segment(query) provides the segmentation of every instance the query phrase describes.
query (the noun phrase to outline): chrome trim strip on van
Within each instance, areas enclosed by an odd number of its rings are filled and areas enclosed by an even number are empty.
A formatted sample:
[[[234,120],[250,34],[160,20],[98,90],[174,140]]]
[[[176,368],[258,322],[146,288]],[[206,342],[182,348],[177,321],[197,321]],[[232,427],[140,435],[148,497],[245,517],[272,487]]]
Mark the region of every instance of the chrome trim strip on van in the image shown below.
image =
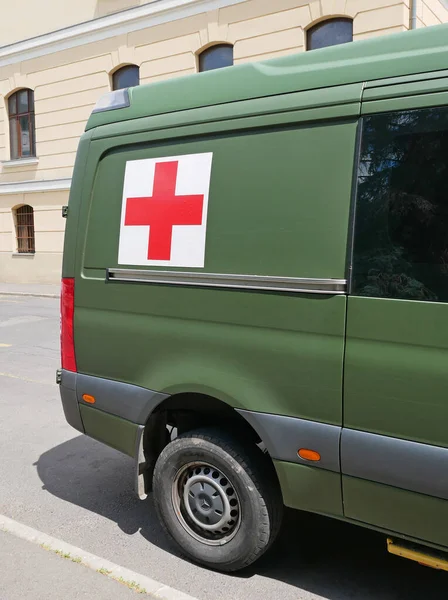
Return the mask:
[[[114,269],[107,270],[107,279],[113,281],[134,282],[183,286],[197,286],[206,287],[274,291],[335,295],[346,294],[347,283],[346,279],[321,279],[247,275],[205,273],[186,271],[188,272],[146,270]]]
[[[448,501],[448,448],[441,447],[387,436],[348,429],[343,429],[341,439],[341,460],[342,474],[444,499]]]
[[[237,409],[237,412],[243,416],[255,430],[264,444],[271,458],[283,461],[307,465],[340,473],[340,458],[339,454],[341,427],[324,423],[293,417],[256,412]],[[302,448],[317,451],[322,458],[318,461],[312,462],[301,458],[297,453]]]

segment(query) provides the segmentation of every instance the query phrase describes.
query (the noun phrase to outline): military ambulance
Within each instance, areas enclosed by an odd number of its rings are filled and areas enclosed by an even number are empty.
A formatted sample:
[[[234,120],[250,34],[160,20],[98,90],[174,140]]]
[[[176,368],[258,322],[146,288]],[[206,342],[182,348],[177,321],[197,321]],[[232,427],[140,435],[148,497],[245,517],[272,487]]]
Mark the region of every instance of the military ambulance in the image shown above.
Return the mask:
[[[57,373],[66,420],[77,430],[134,458],[136,490],[142,499],[152,490],[161,523],[186,556],[207,567],[232,572],[255,562],[275,540],[281,524],[283,505],[383,531],[392,552],[444,569],[448,547],[448,27],[440,26],[171,80],[109,94],[97,103],[80,141],[68,207],[62,278],[62,369]]]

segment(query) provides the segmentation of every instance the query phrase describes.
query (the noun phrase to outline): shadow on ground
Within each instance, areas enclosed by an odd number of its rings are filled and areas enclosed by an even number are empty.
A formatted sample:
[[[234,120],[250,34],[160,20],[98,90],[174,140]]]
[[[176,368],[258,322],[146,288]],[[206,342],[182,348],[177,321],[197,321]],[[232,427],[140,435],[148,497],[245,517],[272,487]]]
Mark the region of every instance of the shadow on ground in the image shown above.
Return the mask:
[[[422,600],[446,600],[448,579],[446,575],[388,555],[385,548],[385,537],[374,532],[322,517],[287,510],[284,526],[278,542],[262,560],[244,572],[232,577],[249,578],[257,575],[281,581],[330,600]],[[134,534],[138,531],[151,543],[174,555],[179,555],[164,535],[153,509],[151,497],[142,502],[135,495],[133,489],[133,460],[84,436],[79,436],[44,453],[36,464],[43,488],[53,495],[110,519],[126,534]]]

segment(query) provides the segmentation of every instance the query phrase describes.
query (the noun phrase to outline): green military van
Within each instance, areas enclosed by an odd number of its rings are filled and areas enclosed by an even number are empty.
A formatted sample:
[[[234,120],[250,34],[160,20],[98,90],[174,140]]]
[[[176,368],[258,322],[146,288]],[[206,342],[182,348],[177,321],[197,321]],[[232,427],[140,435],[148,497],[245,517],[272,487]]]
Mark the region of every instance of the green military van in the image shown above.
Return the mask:
[[[189,559],[228,572],[248,566],[267,550],[279,531],[284,505],[384,531],[391,551],[443,569],[448,542],[448,27],[440,26],[191,76],[111,93],[99,101],[80,140],[67,214],[62,286],[62,368],[58,375],[66,419],[74,428],[134,458],[136,489],[142,499],[152,490],[163,526]]]

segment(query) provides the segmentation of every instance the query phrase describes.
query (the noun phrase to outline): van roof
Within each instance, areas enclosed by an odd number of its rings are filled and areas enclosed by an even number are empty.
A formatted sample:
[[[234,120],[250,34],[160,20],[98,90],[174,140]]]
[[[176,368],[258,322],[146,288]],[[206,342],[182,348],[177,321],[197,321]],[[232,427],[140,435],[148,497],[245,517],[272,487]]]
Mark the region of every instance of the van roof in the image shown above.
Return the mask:
[[[86,130],[102,125],[133,119],[269,96],[374,80],[448,69],[448,24],[444,24],[330,47],[309,52],[304,52],[260,62],[247,63],[223,69],[190,75],[136,87],[130,89],[130,106],[126,108],[93,113],[87,123]]]

